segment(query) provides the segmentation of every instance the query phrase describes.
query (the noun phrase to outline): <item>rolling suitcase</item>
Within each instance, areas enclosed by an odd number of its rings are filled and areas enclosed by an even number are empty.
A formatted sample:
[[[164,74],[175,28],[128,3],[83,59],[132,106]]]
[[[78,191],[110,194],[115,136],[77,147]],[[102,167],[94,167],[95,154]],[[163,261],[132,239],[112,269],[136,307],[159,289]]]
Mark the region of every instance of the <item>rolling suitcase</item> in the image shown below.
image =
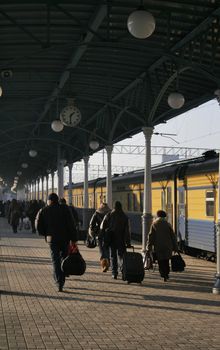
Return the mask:
[[[140,283],[143,281],[145,272],[144,269],[143,259],[141,254],[136,252],[134,252],[134,247],[132,245],[133,251],[133,252],[126,252],[123,257],[122,270],[122,279],[128,283]]]

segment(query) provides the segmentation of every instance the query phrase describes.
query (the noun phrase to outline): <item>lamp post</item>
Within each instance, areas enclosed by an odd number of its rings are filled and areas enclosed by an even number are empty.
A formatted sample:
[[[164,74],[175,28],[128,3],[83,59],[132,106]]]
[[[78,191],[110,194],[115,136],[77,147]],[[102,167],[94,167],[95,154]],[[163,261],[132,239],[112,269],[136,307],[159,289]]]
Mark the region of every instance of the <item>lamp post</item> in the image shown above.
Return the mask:
[[[212,290],[213,292],[213,294],[220,294],[220,152],[219,154],[219,168],[218,187],[218,216],[216,236],[216,254],[217,258],[216,275],[215,274],[216,280]]]

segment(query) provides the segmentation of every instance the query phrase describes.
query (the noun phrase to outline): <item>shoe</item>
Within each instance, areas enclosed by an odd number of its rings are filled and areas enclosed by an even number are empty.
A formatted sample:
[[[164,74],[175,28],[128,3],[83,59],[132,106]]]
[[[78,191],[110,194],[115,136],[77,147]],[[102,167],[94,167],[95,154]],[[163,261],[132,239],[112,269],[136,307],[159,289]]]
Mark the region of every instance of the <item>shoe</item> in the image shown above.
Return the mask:
[[[117,275],[115,274],[113,274],[112,277],[113,279],[117,279]]]
[[[109,268],[109,263],[108,259],[101,259],[100,263],[102,268],[102,272],[107,272]]]
[[[167,282],[169,280],[169,276],[168,275],[164,277],[164,282]]]
[[[59,286],[58,291],[59,292],[63,292],[63,286]]]

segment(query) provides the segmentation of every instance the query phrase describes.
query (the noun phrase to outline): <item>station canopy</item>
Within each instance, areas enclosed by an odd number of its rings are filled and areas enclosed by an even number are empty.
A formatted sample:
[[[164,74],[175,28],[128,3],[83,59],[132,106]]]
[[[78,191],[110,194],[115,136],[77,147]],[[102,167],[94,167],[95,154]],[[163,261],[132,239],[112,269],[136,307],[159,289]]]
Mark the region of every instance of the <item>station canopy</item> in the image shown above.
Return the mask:
[[[220,84],[220,1],[214,0],[175,1],[153,0],[140,1],[132,0],[117,0],[15,1],[8,0],[0,2],[0,83],[2,94],[0,101],[0,176],[6,181],[12,181],[18,172],[22,172],[20,178],[23,183],[33,180],[57,168],[57,151],[59,147],[63,159],[70,163],[75,162],[94,152],[89,145],[94,140],[99,149],[140,132],[144,126],[154,126],[218,96]],[[146,38],[138,38],[128,30],[128,17],[130,26],[141,25],[140,18],[130,16],[136,9],[149,12],[148,21],[155,20],[155,30]],[[185,102],[181,108],[171,108],[167,99],[173,91],[184,95]],[[52,131],[51,124],[56,120],[60,120],[60,114],[64,123],[71,124],[59,132]],[[53,128],[62,127],[62,123],[55,121]]]

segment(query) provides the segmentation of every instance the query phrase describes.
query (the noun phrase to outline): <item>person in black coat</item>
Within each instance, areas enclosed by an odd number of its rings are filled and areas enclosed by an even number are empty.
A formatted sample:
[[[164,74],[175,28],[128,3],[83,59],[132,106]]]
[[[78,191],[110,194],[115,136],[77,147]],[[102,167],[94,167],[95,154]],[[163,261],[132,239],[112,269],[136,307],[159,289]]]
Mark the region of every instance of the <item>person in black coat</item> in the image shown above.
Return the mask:
[[[101,230],[104,230],[105,234],[104,243],[105,245],[110,247],[111,255],[112,277],[117,280],[118,272],[118,259],[121,263],[124,254],[126,251],[126,247],[130,247],[131,241],[129,225],[128,217],[127,216],[122,209],[122,205],[120,201],[116,201],[113,210],[105,216],[101,224]]]
[[[35,219],[39,210],[40,210],[40,207],[37,201],[38,200],[34,200],[32,201],[31,201],[29,206],[27,210],[27,215],[31,223],[32,233],[36,233],[35,224]]]
[[[60,205],[58,201],[59,199],[56,193],[51,193],[48,198],[48,205],[40,210],[37,215],[35,225],[40,235],[43,235],[49,245],[50,249],[54,272],[54,276],[55,282],[58,287],[58,291],[62,292],[65,281],[65,276],[61,268],[61,264],[62,260],[67,256],[68,252],[68,246],[70,242],[74,244],[77,240],[77,233],[74,220],[68,207],[64,205]]]

